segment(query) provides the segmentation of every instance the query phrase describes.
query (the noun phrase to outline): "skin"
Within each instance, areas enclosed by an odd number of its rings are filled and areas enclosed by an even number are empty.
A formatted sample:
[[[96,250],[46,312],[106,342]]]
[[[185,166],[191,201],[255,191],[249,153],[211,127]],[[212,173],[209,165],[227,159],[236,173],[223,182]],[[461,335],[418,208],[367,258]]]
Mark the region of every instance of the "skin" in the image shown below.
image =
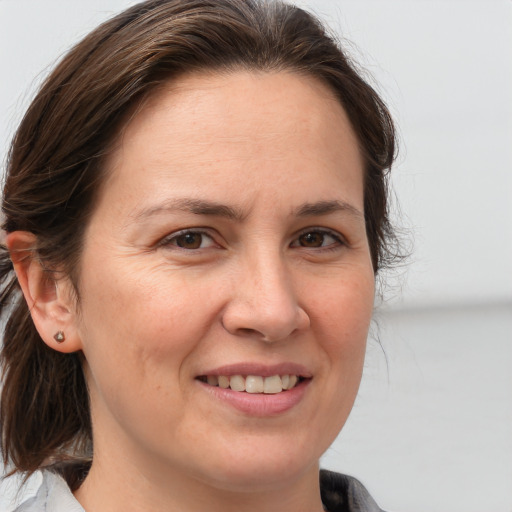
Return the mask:
[[[75,303],[65,278],[51,288],[43,278],[37,260],[14,257],[16,269],[36,325],[46,343],[59,351],[82,350],[86,358],[85,371],[90,390],[95,452],[91,472],[75,495],[87,511],[230,511],[273,510],[322,511],[318,481],[318,461],[343,426],[351,410],[360,381],[374,295],[374,278],[363,215],[363,164],[356,139],[343,108],[328,89],[314,79],[289,72],[263,73],[241,71],[228,74],[193,74],[165,87],[149,100],[124,129],[117,148],[107,163],[108,175],[86,232],[79,282],[80,304]],[[304,366],[312,376],[299,403],[285,412],[264,417],[246,414],[212,396],[196,378],[224,365],[253,361],[264,365],[292,363]],[[31,234],[11,233],[7,241],[13,254],[30,246]],[[225,205],[225,209],[192,208],[190,199]],[[65,331],[66,341],[58,345],[52,337],[57,330]]]

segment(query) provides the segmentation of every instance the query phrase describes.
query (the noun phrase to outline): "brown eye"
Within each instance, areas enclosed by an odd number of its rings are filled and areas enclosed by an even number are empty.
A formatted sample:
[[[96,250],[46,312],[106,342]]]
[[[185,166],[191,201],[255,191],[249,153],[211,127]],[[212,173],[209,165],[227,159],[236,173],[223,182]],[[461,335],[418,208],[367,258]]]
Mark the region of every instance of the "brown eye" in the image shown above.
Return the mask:
[[[299,247],[313,249],[335,249],[345,245],[341,235],[337,235],[335,232],[319,229],[308,231],[306,231],[301,234],[291,243],[291,247]]]
[[[200,231],[184,230],[168,237],[162,241],[161,246],[175,247],[187,250],[192,250],[203,249],[216,246],[215,242],[211,236],[204,232]]]
[[[179,236],[175,238],[175,244],[179,247],[186,249],[197,249],[201,247],[202,243],[203,235],[200,233],[189,232],[191,233],[186,233]]]
[[[320,232],[309,232],[302,234],[299,238],[299,242],[301,246],[306,247],[322,247],[324,243],[325,234]]]

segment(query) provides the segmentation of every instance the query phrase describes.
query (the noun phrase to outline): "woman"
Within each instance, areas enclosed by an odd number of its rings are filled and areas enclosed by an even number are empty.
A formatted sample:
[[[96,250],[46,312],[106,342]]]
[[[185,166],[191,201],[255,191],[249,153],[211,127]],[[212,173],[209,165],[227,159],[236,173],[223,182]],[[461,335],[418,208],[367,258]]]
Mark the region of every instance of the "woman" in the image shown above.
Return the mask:
[[[394,156],[394,129],[386,107],[316,20],[295,6],[247,0],[153,0],[136,5],[99,27],[68,53],[39,90],[12,143],[3,200],[6,245],[2,250],[2,314],[7,318],[2,355],[4,379],[1,407],[2,449],[5,463],[27,475],[41,468],[45,479],[36,497],[18,510],[73,511],[116,510],[293,510],[297,511],[380,510],[361,484],[350,477],[318,472],[318,461],[343,426],[351,410],[360,381],[377,274],[389,258],[386,175]]]

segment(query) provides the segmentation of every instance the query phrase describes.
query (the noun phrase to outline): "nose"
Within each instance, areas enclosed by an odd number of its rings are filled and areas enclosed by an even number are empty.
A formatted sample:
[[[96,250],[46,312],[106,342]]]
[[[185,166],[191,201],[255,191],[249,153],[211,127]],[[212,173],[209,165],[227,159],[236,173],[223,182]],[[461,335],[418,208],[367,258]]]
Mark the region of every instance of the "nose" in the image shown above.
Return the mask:
[[[223,313],[222,322],[226,330],[235,336],[251,337],[269,343],[285,339],[297,332],[306,330],[310,324],[310,318],[299,302],[295,292],[291,275],[279,258],[264,257],[247,263],[233,287],[232,296]]]

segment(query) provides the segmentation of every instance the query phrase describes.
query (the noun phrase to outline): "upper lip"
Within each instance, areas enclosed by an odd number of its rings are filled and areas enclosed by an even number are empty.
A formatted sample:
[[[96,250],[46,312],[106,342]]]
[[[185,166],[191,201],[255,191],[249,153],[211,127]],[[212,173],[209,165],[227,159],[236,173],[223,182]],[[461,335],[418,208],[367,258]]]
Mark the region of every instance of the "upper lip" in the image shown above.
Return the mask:
[[[271,365],[252,362],[242,362],[225,365],[208,370],[197,376],[222,376],[245,375],[253,375],[267,377],[278,375],[296,375],[305,378],[312,378],[312,373],[306,367],[300,364],[289,362],[280,363]]]

